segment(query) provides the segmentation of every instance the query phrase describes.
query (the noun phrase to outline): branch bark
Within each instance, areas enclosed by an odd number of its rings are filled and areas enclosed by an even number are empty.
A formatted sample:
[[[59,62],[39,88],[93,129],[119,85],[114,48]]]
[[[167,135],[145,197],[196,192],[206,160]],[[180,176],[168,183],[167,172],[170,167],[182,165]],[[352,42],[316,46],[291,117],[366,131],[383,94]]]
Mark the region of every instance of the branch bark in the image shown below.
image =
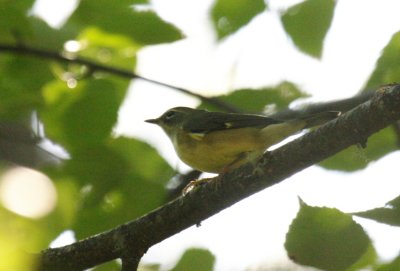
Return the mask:
[[[378,90],[372,99],[319,128],[273,151],[266,153],[256,164],[248,164],[238,169],[216,177],[215,180],[193,190],[184,197],[180,197],[141,217],[111,230],[64,247],[49,249],[45,250],[41,253],[39,270],[82,270],[116,258],[126,259],[127,255],[131,255],[134,263],[139,258],[153,245],[191,226],[196,224],[247,197],[255,193],[280,182],[294,174],[352,145],[365,142],[370,135],[382,129],[400,119],[400,85],[390,85]]]

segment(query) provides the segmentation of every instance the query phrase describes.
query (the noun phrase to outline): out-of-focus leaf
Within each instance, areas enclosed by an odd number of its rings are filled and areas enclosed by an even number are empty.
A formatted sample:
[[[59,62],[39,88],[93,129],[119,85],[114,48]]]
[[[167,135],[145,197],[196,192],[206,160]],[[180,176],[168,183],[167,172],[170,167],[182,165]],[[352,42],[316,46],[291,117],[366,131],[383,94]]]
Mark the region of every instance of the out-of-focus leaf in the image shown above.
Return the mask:
[[[127,90],[116,85],[113,80],[101,79],[80,81],[75,88],[69,88],[65,82],[57,81],[48,84],[43,91],[48,107],[42,112],[42,116],[45,123],[47,132],[52,139],[62,144],[70,150],[74,149],[78,149],[83,145],[93,145],[102,142],[108,138],[117,119],[119,107],[123,97],[119,92],[123,93]]]
[[[286,251],[291,259],[299,264],[311,266],[325,270],[345,270],[359,261],[364,254],[368,252],[368,247],[371,246],[371,241],[360,225],[353,221],[350,215],[345,214],[336,209],[315,207],[308,206],[302,202],[300,211],[297,216],[293,221],[287,234],[285,244]],[[373,259],[369,259],[369,265]],[[365,258],[362,262],[366,263]]]
[[[33,270],[35,258],[41,250],[49,246],[50,242],[54,240],[59,234],[69,227],[75,217],[77,193],[76,187],[70,182],[64,179],[55,183],[57,200],[57,204],[50,214],[43,217],[30,218],[24,217],[5,208],[7,207],[11,209],[20,203],[15,201],[21,201],[25,207],[27,198],[21,197],[12,199],[14,204],[6,204],[0,203],[0,264],[0,270]],[[0,163],[0,174],[2,174],[4,169],[9,169],[9,164],[4,168]],[[2,191],[5,191],[3,184],[3,177],[0,181]],[[47,174],[50,178],[54,181],[52,174]]]
[[[54,228],[55,236],[57,236],[63,231],[69,227],[73,224],[76,218],[76,214],[78,207],[78,203],[77,198],[79,198],[79,187],[72,178],[64,177],[59,177],[59,173],[53,175],[52,173],[46,172],[52,179],[57,190],[57,204],[55,209],[46,219],[48,220],[46,225],[42,225],[48,230],[50,226]],[[54,240],[54,236],[50,241]]]
[[[378,258],[377,253],[372,243],[373,242],[371,242],[367,249],[367,250],[358,261],[348,268],[347,267],[346,271],[357,271],[364,270],[366,266],[371,266],[371,264],[376,262],[377,258]]]
[[[399,196],[394,199],[388,202],[387,204],[393,207],[393,208],[397,208],[400,209],[400,196]]]
[[[294,43],[301,51],[314,57],[320,58],[322,54],[323,42],[327,32],[330,27],[334,12],[335,4],[336,0],[305,0],[305,1],[289,8],[281,17],[283,25],[286,31],[290,36]]]
[[[27,15],[35,0],[22,0],[16,1],[0,0],[0,42],[14,42],[17,40],[23,40],[28,37],[32,35],[32,30],[27,18]]]
[[[72,39],[74,37],[72,32],[62,29],[64,30],[55,29],[49,26],[46,22],[39,18],[35,17],[28,17],[29,23],[32,30],[32,38],[26,43],[30,45],[28,46],[35,47],[45,49],[53,51],[58,51],[62,49],[65,41]]]
[[[0,244],[0,256],[2,260],[0,262],[0,270],[30,270],[34,260],[32,256],[27,253],[27,251],[32,252],[41,248],[37,244],[40,240],[40,235],[35,235],[39,229],[33,225],[29,221],[7,211],[0,206],[0,238],[2,241]]]
[[[90,270],[94,271],[120,271],[121,269],[121,264],[120,264],[116,261],[111,261],[97,266],[94,268]]]
[[[365,168],[370,162],[375,161],[387,154],[393,151],[398,150],[397,144],[397,140],[396,135],[392,127],[388,127],[373,135],[368,139],[366,148],[362,149],[356,146],[352,146],[341,152],[321,162],[319,165],[325,168],[330,169],[340,170],[347,171],[353,171]]]
[[[65,205],[59,203],[55,210],[48,216],[38,219],[34,219],[26,218],[11,212],[5,209],[0,205],[0,238],[2,241],[0,245],[0,256],[2,260],[0,262],[0,270],[32,270],[34,253],[38,253],[42,249],[48,246],[50,242],[64,230],[71,223],[66,215]],[[65,190],[57,186],[58,201],[63,201],[68,197],[72,195],[71,191]],[[74,205],[75,197],[68,200],[70,207]]]
[[[41,88],[45,83],[54,78],[46,61],[21,56],[5,55],[0,55],[0,71],[1,75],[0,80],[0,116],[3,118],[12,118],[17,119],[21,117],[25,117],[31,113],[34,109],[39,109],[43,103],[43,99],[41,93]]]
[[[172,25],[161,20],[159,16],[152,11],[146,10],[141,11],[133,6],[138,1],[126,0],[115,1],[101,0],[82,0],[76,10],[68,21],[65,27],[70,28],[77,27],[78,32],[80,26],[93,26],[101,29],[106,32],[124,35],[133,39],[139,44],[145,45],[161,43],[172,42],[182,38],[182,33]]]
[[[76,223],[73,227],[79,239],[108,229],[144,214],[162,204],[165,197],[165,184],[174,173],[167,163],[161,158],[155,150],[145,143],[132,139],[123,138],[109,139],[106,149],[97,149],[86,155],[78,153],[76,159],[72,159],[68,166],[68,170],[75,178],[80,179],[81,185],[88,188],[84,194]]]
[[[125,68],[128,70],[132,70],[136,63],[136,53],[140,47],[139,45],[135,44],[132,40],[125,36],[106,33],[98,28],[90,27],[86,29],[78,36],[77,41],[84,47],[79,51],[79,55],[96,61],[103,64],[120,68]]]
[[[159,271],[160,269],[160,265],[158,264],[140,264],[138,268],[138,271]]]
[[[400,226],[400,206],[398,203],[400,196],[399,196],[386,204],[386,206],[381,208],[377,208],[361,212],[354,213],[354,215],[360,216],[361,217],[375,220],[375,221],[387,224],[394,226]]]
[[[66,173],[74,177],[76,183],[79,183],[79,187],[87,187],[86,189],[88,193],[84,192],[85,200],[85,206],[82,205],[83,208],[97,205],[98,203],[102,201],[106,193],[119,186],[127,173],[129,165],[124,161],[122,157],[109,148],[101,144],[98,144],[93,146],[81,146],[81,148],[74,151],[70,160],[66,161],[65,168]]]
[[[130,138],[119,137],[109,142],[110,147],[124,158],[129,163],[129,174],[134,175],[135,179],[142,179],[155,184],[163,186],[163,187],[174,174],[173,170],[159,154],[156,150],[146,143]],[[130,183],[131,179],[127,182]]]
[[[243,0],[239,1],[233,0],[217,0],[214,5],[211,12],[212,20],[219,39],[221,39],[236,32],[239,29],[247,24],[258,14],[264,11],[266,7],[264,0]]]
[[[376,269],[378,271],[395,271],[400,270],[400,256],[397,256],[392,262],[383,264]]]
[[[375,70],[373,72],[366,84],[366,88],[370,88],[379,86],[379,85],[391,83],[400,81],[400,32],[396,32],[392,37],[390,41],[386,46],[376,64]]]
[[[31,0],[22,0],[16,1],[4,0],[0,0],[0,42],[4,43],[34,46],[41,48],[47,48],[53,50],[57,50],[61,49],[64,42],[72,37],[73,32],[68,29],[63,29],[61,30],[52,28],[43,20],[30,14],[32,6],[35,1]]]
[[[279,110],[287,108],[292,101],[302,97],[307,97],[307,94],[298,89],[295,85],[289,82],[284,82],[275,87],[258,89],[240,89],[226,95],[216,97],[223,101],[235,106],[244,112],[255,113],[259,113],[266,110],[268,114]],[[219,108],[214,107],[204,103],[202,103],[199,108],[205,108],[214,111],[218,111]]]
[[[215,263],[215,258],[213,254],[208,250],[192,248],[185,251],[185,252],[179,261],[176,265],[171,271],[188,271],[186,270],[195,271],[212,271]]]

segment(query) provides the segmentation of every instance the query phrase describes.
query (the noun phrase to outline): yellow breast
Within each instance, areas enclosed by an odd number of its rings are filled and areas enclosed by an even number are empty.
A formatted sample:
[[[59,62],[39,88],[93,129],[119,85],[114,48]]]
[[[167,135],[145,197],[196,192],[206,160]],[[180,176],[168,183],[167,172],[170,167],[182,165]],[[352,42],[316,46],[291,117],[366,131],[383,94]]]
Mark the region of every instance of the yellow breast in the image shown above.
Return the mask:
[[[219,173],[238,167],[260,155],[269,147],[279,142],[285,138],[302,129],[305,125],[304,121],[288,122],[271,125],[264,128],[249,128],[229,129],[211,132],[204,134],[189,134],[182,131],[178,132],[173,140],[174,147],[181,160],[193,168],[206,172]]]
[[[177,134],[174,144],[177,153],[181,160],[190,166],[196,169],[207,172],[218,173],[223,172],[225,168],[235,162],[235,168],[240,165],[236,163],[247,153],[259,150],[265,150],[264,145],[260,138],[260,129],[250,128],[243,128],[241,129],[217,131],[206,134],[203,136],[196,134],[186,134],[182,132]]]

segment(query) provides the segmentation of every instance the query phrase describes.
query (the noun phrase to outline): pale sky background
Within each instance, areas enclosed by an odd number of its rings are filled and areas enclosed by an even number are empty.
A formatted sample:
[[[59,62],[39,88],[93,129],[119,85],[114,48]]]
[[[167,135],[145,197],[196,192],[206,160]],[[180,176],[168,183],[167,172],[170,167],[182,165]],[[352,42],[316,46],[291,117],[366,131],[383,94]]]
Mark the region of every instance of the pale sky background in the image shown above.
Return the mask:
[[[305,91],[313,95],[310,101],[322,101],[352,96],[362,88],[384,46],[388,43],[393,33],[400,30],[400,20],[398,16],[400,5],[399,0],[360,0],[338,1],[332,26],[326,38],[322,60],[316,60],[297,51],[283,30],[279,18],[279,12],[288,6],[301,1],[269,0],[269,11],[257,17],[236,35],[219,44],[215,40],[207,13],[212,1],[156,0],[153,6],[165,20],[172,22],[187,35],[187,39],[172,44],[158,45],[143,49],[139,54],[138,73],[146,77],[209,95],[244,87],[261,87],[274,85],[284,80],[292,81]],[[142,263],[161,263],[163,268],[171,267],[188,247],[206,247],[217,257],[216,271],[238,271],[257,264],[279,265],[288,261],[283,246],[286,232],[298,209],[298,195],[309,205],[336,207],[347,212],[358,211],[381,206],[400,193],[394,165],[398,165],[400,153],[395,152],[372,164],[367,169],[350,174],[324,170],[318,167],[312,167],[301,172],[280,184],[259,193],[247,199],[203,222],[200,228],[193,227],[149,249]],[[143,120],[156,117],[172,106],[196,106],[198,101],[173,90],[140,81],[135,81],[125,103],[120,112],[120,119],[115,133],[142,138],[157,147],[173,166],[183,171],[187,169],[177,158],[169,141],[159,128],[146,124]],[[380,255],[386,259],[392,258],[399,253],[400,236],[399,229],[382,225],[363,219],[357,219],[368,231]],[[74,1],[59,1],[43,0],[36,10],[56,25],[61,16],[55,11],[61,9],[63,13]]]

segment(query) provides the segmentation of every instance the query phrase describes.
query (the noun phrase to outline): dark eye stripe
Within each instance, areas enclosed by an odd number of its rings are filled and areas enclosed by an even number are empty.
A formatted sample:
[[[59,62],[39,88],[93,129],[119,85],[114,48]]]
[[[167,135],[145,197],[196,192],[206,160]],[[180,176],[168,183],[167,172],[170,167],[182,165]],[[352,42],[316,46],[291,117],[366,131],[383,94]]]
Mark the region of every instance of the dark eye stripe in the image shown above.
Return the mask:
[[[175,111],[170,111],[165,114],[165,119],[168,120],[173,119],[171,118],[175,117],[177,112]]]

